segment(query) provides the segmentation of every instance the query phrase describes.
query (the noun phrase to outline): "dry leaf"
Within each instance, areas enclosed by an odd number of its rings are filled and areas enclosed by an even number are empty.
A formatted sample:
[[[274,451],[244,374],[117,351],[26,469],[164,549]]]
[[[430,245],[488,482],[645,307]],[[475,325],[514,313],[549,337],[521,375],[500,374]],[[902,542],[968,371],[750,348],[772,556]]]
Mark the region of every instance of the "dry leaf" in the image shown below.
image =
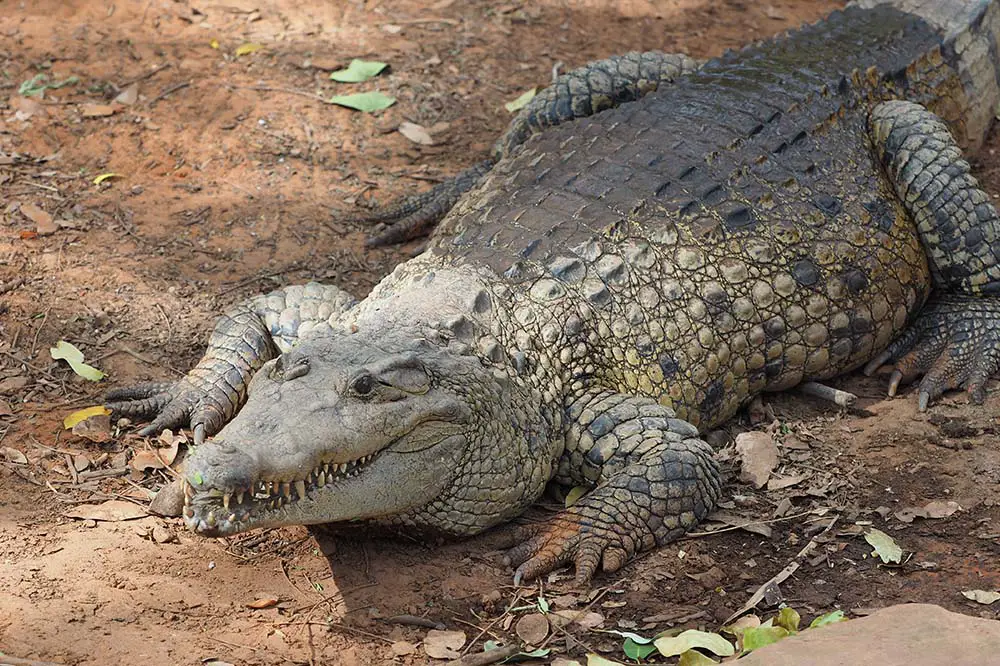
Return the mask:
[[[735,448],[742,461],[741,467],[740,480],[750,484],[759,489],[766,484],[771,473],[778,466],[778,453],[777,446],[772,436],[766,433],[758,431],[739,433],[735,441]]]
[[[403,640],[393,642],[390,649],[395,657],[399,657],[411,655],[416,653],[416,645],[407,641],[401,641]]]
[[[139,87],[138,82],[134,82],[123,90],[116,96],[114,101],[122,105],[131,106],[138,100],[138,91]]]
[[[904,507],[895,512],[895,517],[902,522],[907,523],[912,523],[915,518],[936,519],[948,517],[963,508],[955,501],[934,500],[930,502],[922,507]]]
[[[74,469],[78,472],[81,472],[87,469],[91,465],[91,461],[86,454],[80,454],[72,456]]]
[[[539,613],[533,613],[524,616],[519,619],[515,626],[515,632],[525,644],[537,646],[545,639],[549,632],[549,622],[543,614]]]
[[[418,124],[413,123],[406,121],[402,121],[397,129],[404,137],[417,144],[430,146],[434,144],[434,140],[425,128]]]
[[[29,381],[28,377],[21,375],[16,375],[18,376],[9,377],[0,381],[0,393],[16,393],[28,385]]]
[[[117,108],[111,105],[91,104],[82,104],[82,114],[84,118],[104,117],[113,115]]]
[[[970,590],[962,591],[962,595],[968,599],[984,605],[989,605],[994,603],[1000,599],[1000,592],[983,590],[975,589],[977,590]]]
[[[10,447],[0,447],[0,455],[6,460],[12,463],[19,464],[27,464],[27,457],[20,451]]]
[[[574,623],[588,629],[596,628],[604,623],[604,616],[598,613],[590,611],[581,612],[576,610],[561,610],[550,613],[550,618],[553,623],[559,626],[564,626],[570,623]]]
[[[457,659],[461,657],[458,651],[463,647],[466,641],[466,634],[461,631],[444,631],[431,629],[428,633],[424,640],[423,645],[425,651],[428,656],[438,659]]]
[[[145,509],[133,503],[121,500],[110,500],[101,504],[95,505],[79,505],[66,511],[61,515],[72,518],[88,520],[115,522],[135,519],[147,516]]]
[[[47,115],[43,105],[36,100],[27,97],[17,96],[13,96],[9,98],[9,103],[15,112],[15,119],[19,121],[25,121],[36,115]]]
[[[171,530],[164,526],[160,525],[155,525],[152,530],[152,537],[155,542],[161,544],[168,543],[175,540],[175,536]]]
[[[245,605],[249,608],[256,609],[264,609],[272,607],[279,603],[279,598],[275,596],[266,595],[264,596],[259,596]]]
[[[53,219],[51,215],[34,204],[27,203],[21,204],[19,209],[22,214],[36,225],[36,230],[39,235],[50,235],[60,228]]]
[[[96,443],[103,443],[111,440],[111,433],[110,416],[103,414],[98,414],[89,417],[75,424],[72,428],[71,432],[75,435]]]
[[[809,478],[812,474],[807,472],[803,474],[783,477],[781,476],[775,476],[770,478],[767,482],[767,489],[770,491],[784,489],[795,485]]]

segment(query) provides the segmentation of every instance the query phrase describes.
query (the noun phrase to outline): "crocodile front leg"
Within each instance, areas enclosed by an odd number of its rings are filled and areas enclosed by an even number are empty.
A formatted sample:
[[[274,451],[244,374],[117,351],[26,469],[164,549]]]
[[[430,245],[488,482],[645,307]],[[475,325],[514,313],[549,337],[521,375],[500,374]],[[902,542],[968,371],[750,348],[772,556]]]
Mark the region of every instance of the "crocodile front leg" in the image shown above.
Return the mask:
[[[175,383],[154,382],[110,391],[105,398],[114,418],[124,417],[154,420],[140,432],[147,437],[166,428],[189,426],[194,430],[194,444],[199,445],[210,435],[217,433],[236,413],[245,401],[247,387],[254,373],[268,361],[291,349],[304,337],[329,331],[332,323],[356,302],[350,295],[334,286],[311,283],[303,286],[291,286],[251,298],[228,309],[217,321],[205,354],[198,364],[183,378]]]
[[[387,222],[392,226],[367,241],[369,247],[402,242],[423,235],[445,216],[464,193],[475,187],[497,162],[523,143],[532,135],[576,118],[586,117],[628,102],[634,101],[683,75],[696,70],[700,65],[688,56],[651,51],[627,53],[592,62],[558,77],[553,84],[534,97],[516,116],[492,149],[490,158],[481,162],[425,192],[407,197],[360,220],[368,223]]]
[[[513,528],[512,537],[521,542],[506,553],[510,563],[517,566],[515,580],[535,578],[571,560],[575,565],[577,582],[586,583],[600,567],[609,572],[617,570],[636,553],[674,540],[696,525],[709,513],[721,494],[721,475],[710,446],[699,438],[697,428],[675,417],[672,411],[648,398],[606,391],[585,394],[570,407],[566,450],[555,480],[573,483],[596,483],[596,487],[574,505],[541,526],[520,526]]]
[[[894,395],[899,385],[923,376],[918,390],[918,407],[922,411],[945,390],[965,388],[974,404],[984,402],[986,381],[1000,369],[1000,216],[987,195],[978,185],[945,123],[929,110],[912,102],[893,101],[880,104],[871,113],[870,132],[880,159],[898,195],[914,219],[930,263],[935,290],[928,304],[918,315],[913,325],[864,369],[869,375],[886,362],[896,363],[889,384],[889,395]]]

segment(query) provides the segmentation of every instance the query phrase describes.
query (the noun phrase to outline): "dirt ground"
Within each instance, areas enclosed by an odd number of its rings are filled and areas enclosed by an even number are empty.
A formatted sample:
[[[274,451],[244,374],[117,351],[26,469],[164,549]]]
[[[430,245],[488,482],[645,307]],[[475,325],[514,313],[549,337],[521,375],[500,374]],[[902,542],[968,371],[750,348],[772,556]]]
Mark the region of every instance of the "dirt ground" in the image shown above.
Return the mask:
[[[612,53],[659,48],[704,57],[819,17],[840,3],[824,0],[460,0],[416,1],[110,0],[0,1],[0,448],[0,653],[68,664],[425,664],[426,627],[388,621],[404,613],[466,633],[465,651],[480,651],[485,640],[513,641],[514,623],[541,594],[555,608],[587,609],[604,617],[600,627],[557,630],[545,643],[552,657],[598,652],[623,661],[620,637],[596,629],[634,630],[647,635],[675,626],[714,628],[790,562],[801,566],[779,586],[784,599],[807,619],[836,608],[855,615],[895,602],[922,601],[989,618],[999,611],[964,599],[961,590],[1000,588],[1000,450],[996,436],[1000,399],[994,391],[983,408],[969,408],[963,395],[948,396],[926,415],[916,414],[913,395],[886,401],[883,380],[848,377],[837,383],[862,397],[849,413],[794,393],[767,399],[764,422],[782,442],[779,488],[755,490],[733,477],[725,507],[729,522],[766,521],[753,529],[696,535],[641,558],[620,573],[595,580],[596,597],[574,590],[564,572],[518,591],[486,538],[434,545],[406,539],[366,540],[294,527],[210,541],[185,533],[179,521],[149,516],[121,522],[67,518],[63,513],[114,498],[144,507],[163,474],[129,473],[128,459],[144,445],[136,438],[95,443],[62,431],[63,416],[99,401],[106,387],[177,376],[197,360],[216,312],[229,303],[276,286],[319,278],[361,295],[415,247],[366,250],[363,228],[346,221],[365,201],[414,192],[479,160],[510,118],[502,105],[561,71]],[[110,377],[99,385],[82,380],[48,355],[58,340],[69,340]],[[367,115],[323,103],[324,97],[378,89],[399,99],[385,112]],[[327,75],[356,56],[387,61],[390,72],[365,84],[337,84]],[[891,534],[910,556],[902,566],[880,567],[861,534],[870,525]],[[995,135],[975,166],[989,191],[1000,193],[1000,139]],[[914,519],[903,511],[932,501],[956,501],[962,509],[942,519]],[[435,144],[419,146],[395,130],[405,120],[430,128]],[[21,84],[40,74],[35,84],[72,81],[39,97],[17,95]],[[247,42],[264,46],[253,54],[234,55]],[[744,417],[727,434],[750,429]],[[119,174],[95,186],[95,176]]]

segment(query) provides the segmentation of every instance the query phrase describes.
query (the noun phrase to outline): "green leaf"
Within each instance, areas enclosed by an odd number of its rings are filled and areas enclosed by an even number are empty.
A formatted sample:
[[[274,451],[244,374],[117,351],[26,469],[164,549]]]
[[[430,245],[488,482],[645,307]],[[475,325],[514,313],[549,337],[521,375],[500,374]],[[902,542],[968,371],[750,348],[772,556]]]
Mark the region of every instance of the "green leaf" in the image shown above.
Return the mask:
[[[591,489],[585,486],[574,486],[567,494],[565,498],[565,505],[567,509],[572,506]]]
[[[865,540],[874,548],[873,555],[877,555],[885,564],[894,563],[898,564],[902,562],[902,550],[896,542],[887,534],[875,528],[871,528],[865,535]]]
[[[613,661],[605,658],[593,653],[587,653],[587,666],[625,666],[619,662]]]
[[[194,483],[194,485],[200,486],[204,484],[204,480],[201,473],[196,471],[192,474],[190,478]]]
[[[679,655],[694,648],[701,648],[723,657],[730,656],[735,653],[735,648],[730,642],[719,634],[704,632],[696,630],[687,630],[674,637],[662,637],[655,640],[654,644],[661,654],[667,657]]]
[[[341,95],[335,96],[329,99],[329,103],[338,105],[365,112],[371,112],[388,108],[396,102],[395,98],[379,92],[368,92],[346,95]]]
[[[22,83],[19,87],[18,93],[23,96],[28,96],[41,95],[47,89],[58,89],[68,85],[79,83],[79,78],[76,76],[71,76],[61,81],[50,81],[48,74],[40,73]]]
[[[810,623],[809,628],[816,628],[839,622],[847,621],[844,612],[841,610],[836,610],[816,618]]]
[[[768,627],[762,626],[755,628],[748,628],[744,630],[743,637],[743,653],[745,654],[762,647],[776,642],[788,636],[789,632],[784,627],[774,626]]]
[[[505,107],[508,112],[513,113],[517,112],[529,103],[535,96],[537,92],[537,88],[533,88],[525,92],[515,99],[509,102],[505,103]]]
[[[785,628],[791,635],[798,631],[801,619],[800,614],[792,608],[787,606],[782,608],[775,620],[774,625]]]
[[[703,654],[695,650],[689,650],[681,654],[678,662],[678,666],[708,666],[720,663]]]
[[[346,69],[335,71],[331,73],[329,78],[335,81],[349,83],[356,83],[368,80],[376,76],[380,73],[388,66],[387,63],[375,61],[368,61],[357,59],[353,59]]]
[[[623,644],[623,652],[628,658],[639,661],[645,659],[651,654],[655,653],[657,650],[656,646],[651,644],[642,644],[638,643],[631,638],[626,638]]]
[[[83,362],[85,357],[82,352],[73,345],[65,341],[59,340],[55,347],[50,348],[50,355],[55,360],[65,360],[76,374],[91,381],[97,382],[104,378],[105,374],[99,370]]]
[[[548,602],[544,597],[539,595],[537,598],[537,605],[540,612],[544,614],[549,612],[550,606]]]

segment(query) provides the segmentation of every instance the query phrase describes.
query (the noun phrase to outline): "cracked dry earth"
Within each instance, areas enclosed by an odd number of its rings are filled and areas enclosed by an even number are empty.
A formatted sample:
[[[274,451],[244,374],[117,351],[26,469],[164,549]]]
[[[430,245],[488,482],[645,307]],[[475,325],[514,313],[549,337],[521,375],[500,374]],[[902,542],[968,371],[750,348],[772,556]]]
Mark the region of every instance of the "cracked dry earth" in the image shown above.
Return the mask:
[[[83,521],[62,515],[72,508],[114,499],[145,504],[164,476],[117,473],[144,444],[135,437],[98,444],[63,431],[61,419],[75,409],[99,402],[104,387],[81,380],[47,354],[58,339],[74,343],[118,385],[178,375],[198,359],[215,313],[237,299],[280,285],[315,279],[334,282],[360,296],[416,247],[364,250],[364,229],[346,222],[361,204],[415,191],[480,159],[509,118],[502,104],[561,70],[616,52],[659,48],[704,57],[821,16],[839,3],[819,0],[535,0],[341,1],[0,1],[0,458],[0,653],[65,664],[340,664],[425,663],[425,628],[385,621],[405,613],[466,632],[471,648],[514,637],[508,607],[537,589],[516,591],[486,538],[439,545],[403,539],[370,540],[291,527],[221,541],[195,538],[176,521],[149,516],[127,521]],[[792,560],[802,564],[780,587],[783,598],[806,618],[838,607],[853,615],[897,602],[924,601],[972,615],[995,618],[997,610],[962,598],[961,590],[1000,588],[1000,456],[996,386],[983,407],[971,408],[962,395],[948,396],[926,415],[916,414],[913,396],[886,401],[882,380],[851,376],[836,383],[861,396],[850,413],[794,393],[768,398],[763,421],[752,427],[745,416],[714,437],[722,446],[741,429],[770,429],[781,443],[780,477],[802,479],[786,488],[759,491],[739,482],[733,461],[726,508],[731,521],[770,520],[765,526],[689,538],[641,558],[618,575],[595,580],[603,627],[653,632],[675,626],[714,627]],[[323,104],[317,97],[347,90],[327,76],[355,56],[390,62],[391,72],[356,88],[389,92],[400,101],[384,113],[366,115]],[[548,642],[554,656],[578,656],[591,649],[622,659],[616,636],[572,626]],[[912,557],[900,568],[876,566],[860,533],[869,524],[890,533]],[[995,134],[974,165],[988,191],[1000,193],[1000,137]],[[963,508],[945,519],[902,521],[896,516],[934,500],[955,501]],[[571,591],[568,576],[543,580],[543,596],[579,609],[589,597]],[[17,94],[21,83],[41,73],[52,81],[79,80],[26,101]],[[435,146],[416,145],[395,130],[404,119],[431,129]],[[138,95],[131,105],[111,102],[135,80]],[[248,41],[264,47],[239,58],[233,52]],[[120,176],[94,186],[96,175],[114,172]],[[815,536],[817,541],[800,561],[795,557]]]

